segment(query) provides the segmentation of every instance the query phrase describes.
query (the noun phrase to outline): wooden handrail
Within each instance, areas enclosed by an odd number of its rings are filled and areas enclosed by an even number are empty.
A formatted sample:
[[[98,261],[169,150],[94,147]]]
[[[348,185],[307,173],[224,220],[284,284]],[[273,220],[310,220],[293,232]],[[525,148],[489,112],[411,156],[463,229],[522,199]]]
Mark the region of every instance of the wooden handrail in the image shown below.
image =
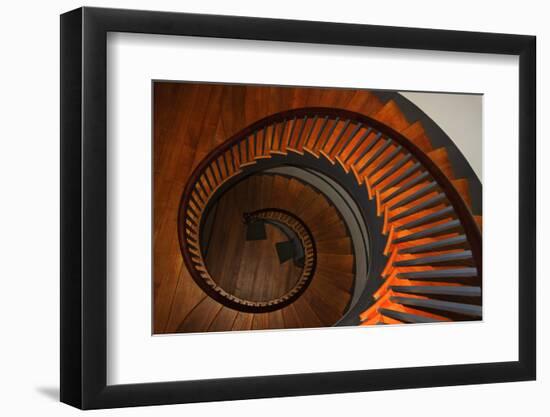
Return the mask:
[[[268,208],[255,211],[247,214],[249,221],[264,219],[282,224],[294,232],[298,238],[304,250],[305,259],[301,274],[295,285],[284,294],[271,300],[259,301],[247,300],[229,293],[219,286],[209,273],[200,248],[200,238],[199,233],[192,235],[188,232],[188,240],[192,241],[193,248],[188,248],[191,254],[190,259],[193,266],[193,271],[197,272],[200,279],[195,281],[210,295],[223,304],[239,310],[251,312],[267,312],[282,308],[297,299],[307,288],[315,272],[317,255],[314,241],[311,231],[297,216],[285,210],[274,208]],[[197,230],[196,225],[186,219],[186,224],[190,225],[191,229]]]
[[[292,122],[292,132],[298,120],[310,118],[345,121],[357,124],[375,131],[393,141],[420,163],[438,185],[456,213],[470,245],[474,261],[480,280],[482,276],[482,243],[480,231],[470,210],[450,180],[436,164],[422,150],[400,133],[388,126],[368,116],[352,111],[341,109],[317,107],[307,107],[284,111],[263,118],[241,130],[216,148],[200,162],[191,175],[182,195],[178,222],[180,243],[185,262],[194,278],[199,284],[205,280],[205,271],[197,271],[189,250],[189,243],[194,246],[196,242],[188,242],[187,235],[192,239],[199,239],[202,215],[213,195],[227,180],[241,173],[246,166],[256,163],[254,159],[256,147],[250,161],[249,142],[242,143],[252,137],[256,138],[256,133],[282,122]],[[221,179],[221,170],[217,168],[220,178],[217,182],[212,165],[221,157],[226,162],[226,153],[231,154],[232,174]],[[189,222],[184,221],[190,208],[199,221],[193,220]],[[273,149],[262,149],[262,155],[269,152]],[[192,227],[194,233],[186,232],[187,227]],[[193,209],[192,204],[199,206]],[[229,174],[229,166],[225,170]],[[200,182],[200,190],[196,187]],[[211,283],[206,286],[211,289]]]

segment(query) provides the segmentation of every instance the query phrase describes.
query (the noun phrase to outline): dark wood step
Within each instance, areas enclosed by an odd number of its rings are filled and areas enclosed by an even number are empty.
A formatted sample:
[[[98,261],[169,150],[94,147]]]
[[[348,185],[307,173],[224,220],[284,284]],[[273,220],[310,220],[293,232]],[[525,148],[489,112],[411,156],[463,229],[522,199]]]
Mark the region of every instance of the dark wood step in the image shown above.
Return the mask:
[[[434,318],[421,316],[419,315],[397,311],[385,308],[381,308],[377,311],[384,316],[400,321],[404,323],[425,323],[438,322],[443,321]]]
[[[328,155],[330,155],[334,149],[338,144],[348,128],[351,122],[351,120],[347,119],[344,125],[344,126],[339,134],[327,152]]]
[[[398,184],[406,179],[413,174],[421,169],[421,165],[418,161],[415,164],[410,167],[402,173],[387,184],[381,191],[382,193],[385,192]]]
[[[334,119],[334,122],[329,131],[323,143],[319,148],[322,149],[326,146],[330,139],[340,120],[339,116]]]
[[[372,186],[375,187],[382,182],[394,174],[408,162],[412,159],[412,155],[411,154],[407,154],[400,160],[396,163],[387,171],[382,175],[375,181],[373,182]]]
[[[354,146],[344,159],[343,162],[346,163],[348,159],[352,156],[363,143],[366,138],[371,134],[372,130],[372,128],[368,128],[363,134],[360,138],[361,139],[357,140]],[[371,146],[371,145],[374,146],[375,141],[372,142],[367,148]]]
[[[311,327],[309,328],[323,327],[328,324],[323,322],[317,315],[314,311],[309,303],[304,297],[299,297],[292,305],[294,308],[302,327]]]
[[[461,314],[474,317],[481,317],[482,313],[482,306],[454,302],[431,299],[423,299],[397,296],[393,296],[389,299],[395,303],[415,307],[428,308],[432,310],[436,310]]]
[[[423,210],[431,208],[436,206],[444,202],[446,198],[445,194],[440,193],[435,196],[413,207],[393,216],[388,221],[393,222],[417,213]]]
[[[318,134],[317,135],[313,143],[312,145],[311,143],[311,149],[314,150],[315,150],[320,139],[327,125],[329,118],[328,114],[327,116],[325,116]]]
[[[453,279],[470,278],[477,277],[477,269],[473,267],[469,267],[465,268],[445,269],[408,272],[397,273],[397,279],[420,280],[424,281],[434,280],[436,281],[440,279]]]
[[[467,243],[467,239],[465,235],[460,235],[449,238],[436,241],[421,245],[404,248],[399,250],[398,254],[414,254],[427,252],[431,252],[439,250],[443,250],[452,249],[459,247],[463,247]]]
[[[314,130],[318,119],[318,115],[315,115],[311,124],[311,126],[307,135],[304,141],[304,144],[307,144],[309,141]]]
[[[307,125],[308,117],[306,116],[304,116],[302,120],[302,122],[297,139],[295,142],[294,148],[299,151],[301,148],[301,146],[299,145],[303,144],[302,137],[303,137],[303,133],[305,129],[306,123]]]
[[[441,295],[456,296],[477,297],[481,296],[482,292],[480,287],[472,286],[459,286],[437,285],[430,285],[428,286],[392,286],[390,287],[394,292],[416,294],[423,295]]]
[[[460,264],[467,260],[472,260],[472,252],[470,250],[452,253],[447,253],[436,255],[413,259],[401,260],[402,261],[393,262],[393,267],[420,266],[443,264],[454,264],[458,263]]]
[[[434,180],[418,190],[401,200],[396,203],[390,207],[390,210],[394,210],[398,208],[408,204],[425,196],[433,192],[438,189],[438,185]]]
[[[378,157],[380,157],[383,152],[387,150],[392,143],[393,141],[389,138],[385,140],[385,141],[373,154],[361,167],[357,169],[358,173],[358,174],[362,174]]]
[[[371,151],[374,146],[378,143],[382,136],[382,132],[378,132],[375,137],[365,148],[355,160],[355,162],[359,162],[360,161]],[[349,156],[348,154],[348,159],[350,155],[351,157],[351,152]]]
[[[363,126],[363,124],[362,123],[358,123],[355,127],[354,129],[348,137],[344,142],[338,153],[338,155],[346,148],[359,131]]]
[[[396,190],[382,200],[382,203],[385,203],[391,200],[406,191],[421,183],[425,180],[429,178],[428,172],[423,172],[418,176],[408,181]]]
[[[396,157],[402,152],[402,147],[403,146],[399,145],[391,152],[381,161],[379,163],[374,169],[373,167],[372,173],[375,173],[382,169],[387,165]]]
[[[460,228],[460,222],[457,220],[451,220],[451,221],[411,234],[395,240],[393,243],[397,243],[406,242],[431,236],[438,236],[456,231]],[[441,220],[455,215],[454,208],[450,206],[448,206],[421,218],[413,220],[395,229],[398,233],[402,230],[411,229]]]

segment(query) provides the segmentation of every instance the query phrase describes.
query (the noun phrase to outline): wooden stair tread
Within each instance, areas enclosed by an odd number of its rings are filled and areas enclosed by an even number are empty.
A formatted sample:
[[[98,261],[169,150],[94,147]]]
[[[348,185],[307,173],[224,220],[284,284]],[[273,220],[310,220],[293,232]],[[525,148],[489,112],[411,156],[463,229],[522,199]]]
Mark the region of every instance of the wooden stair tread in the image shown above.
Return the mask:
[[[391,127],[396,131],[401,132],[408,128],[410,124],[394,100],[389,100],[382,108],[373,115],[373,118]]]
[[[291,304],[282,309],[282,311],[283,319],[285,327],[286,328],[298,328],[302,327],[302,325],[293,304]]]
[[[320,242],[316,242],[316,248],[319,253],[338,254],[349,254],[353,253],[351,238],[345,237],[341,238],[326,240]]]
[[[363,90],[355,91],[347,106],[348,109],[364,114],[369,116],[379,111],[384,105],[382,101],[373,93]]]
[[[452,170],[452,166],[448,156],[448,153],[445,147],[440,147],[429,152],[428,155],[430,158],[449,179],[454,179],[454,174]]]
[[[179,325],[177,330],[180,332],[199,332],[209,328],[211,324],[223,306],[213,299],[209,297],[205,297],[185,318]]]
[[[254,315],[253,313],[239,312],[238,313],[233,323],[232,330],[251,330],[253,321]]]
[[[330,307],[341,316],[351,297],[349,291],[344,291],[332,282],[327,280],[319,279],[315,277],[305,293],[311,292],[325,301],[323,302]]]
[[[460,195],[466,204],[470,209],[471,211],[472,207],[472,203],[470,191],[469,187],[469,183],[467,179],[462,178],[460,179],[455,179],[451,181],[453,185],[457,190]]]
[[[292,304],[299,318],[302,327],[321,327],[325,326],[325,325],[310,306],[308,302],[303,296],[299,298]]]
[[[227,307],[222,307],[222,308],[217,315],[210,325],[207,331],[228,331],[232,330],[238,311]]]
[[[416,121],[407,128],[400,132],[408,139],[424,152],[426,153],[430,152],[433,148],[430,140],[426,134],[423,126],[420,121]]]
[[[252,324],[252,330],[266,330],[270,328],[269,326],[268,315],[270,313],[255,313],[254,316]]]
[[[194,281],[186,267],[182,265],[179,275],[177,284],[171,301],[169,314],[167,318],[166,327],[161,329],[155,329],[155,333],[171,333],[176,332],[178,327],[192,310],[207,296]],[[160,322],[159,318],[155,316],[155,323]],[[159,312],[155,310],[155,315],[159,314]],[[158,290],[155,294],[159,294]]]
[[[474,215],[474,218],[481,232],[482,228],[482,216],[480,215]]]
[[[312,289],[308,289],[302,297],[307,300],[309,304],[312,309],[322,322],[326,325],[332,325],[338,321],[342,316],[342,311],[338,307],[334,307],[334,303],[329,303],[326,301],[326,297],[322,297],[318,292]]]
[[[345,272],[351,272],[353,269],[354,259],[354,255],[344,255],[322,254],[318,254],[317,261],[319,265],[327,268],[339,270]]]

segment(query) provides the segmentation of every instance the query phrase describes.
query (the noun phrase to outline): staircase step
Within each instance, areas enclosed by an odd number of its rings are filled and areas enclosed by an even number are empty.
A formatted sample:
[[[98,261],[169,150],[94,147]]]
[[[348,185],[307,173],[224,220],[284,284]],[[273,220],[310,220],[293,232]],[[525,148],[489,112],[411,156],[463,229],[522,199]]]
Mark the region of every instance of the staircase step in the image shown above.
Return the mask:
[[[389,126],[395,130],[399,132],[403,131],[408,128],[410,124],[394,100],[390,100],[372,117],[375,119]]]
[[[425,238],[430,237],[436,237],[442,235],[448,234],[456,231],[460,229],[461,225],[459,220],[453,220],[448,222],[426,229],[395,239],[392,243],[395,244],[402,243]],[[401,227],[405,228],[406,225]]]
[[[353,252],[350,238],[342,238],[327,240],[320,242],[316,242],[316,248],[318,253],[339,254],[350,254]]]
[[[343,158],[343,163],[345,164],[350,157],[350,156],[354,155],[358,148],[363,144],[366,139],[372,132],[372,128],[367,128],[364,133],[360,136],[360,138],[356,140],[353,147],[347,154],[345,158]],[[374,146],[375,141],[372,142],[372,143],[367,146]],[[344,149],[343,147],[342,152]]]
[[[412,202],[433,192],[438,189],[438,185],[434,180],[421,188],[417,190],[403,199],[390,206],[390,210],[394,210],[398,208],[408,204]]]
[[[344,124],[337,136],[334,140],[332,144],[326,152],[330,157],[332,153],[336,146],[341,145],[341,140],[351,123],[351,119],[348,119]]]
[[[361,168],[357,168],[358,173],[360,174],[364,172],[381,154],[389,148],[393,141],[390,139],[386,139],[383,143],[373,154],[364,164],[362,164]]]
[[[308,142],[308,146],[311,150],[315,151],[317,148],[318,143],[323,134],[325,130],[329,120],[329,115],[325,116],[321,124],[318,133],[317,131],[315,135],[312,136],[314,137],[313,141],[309,140]]]
[[[186,317],[178,327],[178,332],[201,332],[209,328],[211,324],[223,306],[223,305],[209,297],[205,297]]]
[[[383,160],[379,162],[377,166],[372,169],[371,173],[376,173],[383,169],[395,158],[402,152],[402,147],[403,146],[399,145],[389,153]]]
[[[464,178],[460,178],[462,179],[458,179],[452,180],[453,187],[454,186],[455,187],[462,198],[466,204],[470,209],[471,211],[472,207],[472,203],[469,186],[468,180]]]
[[[303,141],[303,147],[309,146],[308,145],[310,141],[314,130],[315,130],[319,116],[317,115],[315,115],[311,123],[311,126],[308,127],[308,132],[305,137]]]
[[[418,161],[415,164],[402,173],[397,177],[384,186],[381,191],[382,193],[387,191],[398,184],[406,179],[416,172],[420,170],[421,170],[421,165]]]
[[[286,130],[287,132],[284,136],[284,138],[282,143],[282,147],[286,152],[287,147],[289,147],[292,142],[295,130],[296,130],[297,118],[295,115],[292,120],[288,122],[290,124],[289,125]]]
[[[281,310],[276,310],[274,311],[269,313],[268,316],[268,328],[271,329],[282,329],[285,327],[283,315]]]
[[[407,154],[396,163],[388,170],[386,172],[373,182],[372,186],[375,187],[388,178],[394,174],[413,158],[411,154]]]
[[[379,308],[378,312],[383,315],[400,321],[404,323],[427,323],[438,322],[443,321],[433,318],[431,318],[409,313],[402,312],[384,308]]]
[[[269,329],[268,314],[269,313],[255,313],[254,316],[252,325],[252,329],[255,330],[264,330]]]
[[[351,293],[353,289],[352,287],[354,282],[354,274],[350,272],[344,272],[323,267],[318,265],[315,272],[315,279],[320,279],[325,281],[330,282],[342,290]]]
[[[400,231],[414,228],[430,223],[444,219],[449,217],[453,217],[454,212],[454,208],[451,206],[449,206],[435,212],[409,222],[403,225],[396,228],[396,231]]]
[[[228,307],[222,307],[222,308],[217,315],[210,325],[208,331],[212,332],[219,331],[228,331],[232,330],[233,325],[237,315],[239,312]]]
[[[456,296],[477,297],[481,296],[482,292],[480,287],[470,286],[456,286],[434,285],[427,286],[392,286],[390,287],[394,292],[427,295],[441,295]]]
[[[429,178],[429,174],[426,172],[424,172],[419,175],[415,177],[408,181],[396,190],[382,200],[383,204],[391,200],[396,197],[402,193],[407,191]]]
[[[442,264],[454,264],[458,263],[461,264],[465,261],[472,260],[472,252],[468,250],[469,251],[464,251],[452,253],[446,253],[438,255],[424,257],[420,258],[403,260],[392,263],[394,267],[419,266],[433,265]]]
[[[465,235],[457,236],[432,242],[425,244],[404,248],[399,250],[398,254],[414,254],[426,252],[430,252],[439,250],[452,249],[459,247],[463,247],[467,243],[467,239]]]
[[[474,317],[481,317],[482,313],[482,306],[453,302],[431,299],[410,298],[408,297],[393,296],[389,299],[395,303],[415,307],[420,307],[461,314]]]
[[[368,145],[357,155],[355,154],[355,150],[349,154],[348,155],[344,160],[345,164],[352,155],[354,158],[354,162],[358,162],[362,160],[374,147],[380,140],[382,136],[382,132],[377,132],[376,135]],[[368,131],[362,139],[366,139],[368,136]],[[360,142],[363,143],[363,140]]]
[[[319,327],[324,327],[324,324],[314,311],[308,301],[304,297],[300,297],[292,304],[301,323],[302,327],[308,327],[312,328]]]
[[[282,309],[283,320],[284,322],[285,328],[289,329],[290,328],[300,328],[301,326],[300,320],[293,305],[291,304]]]
[[[440,193],[435,196],[413,207],[391,217],[389,220],[391,222],[404,218],[417,213],[423,210],[434,207],[444,202],[446,198],[445,194]]]
[[[343,150],[347,147],[357,134],[363,126],[363,124],[362,123],[358,123],[353,130],[343,142],[341,147],[337,154],[340,155]]]
[[[325,139],[320,143],[318,149],[324,149],[331,138],[339,122],[340,122],[340,118],[336,117],[333,121],[333,122],[329,129]]]
[[[475,214],[474,219],[476,222],[480,230],[482,230],[482,216],[478,215],[476,215]]]
[[[434,280],[436,281],[440,279],[453,279],[470,278],[477,277],[477,269],[472,267],[466,267],[468,268],[448,269],[428,270],[424,271],[406,272],[398,273],[396,277],[399,279],[416,280]]]
[[[326,326],[330,326],[335,323],[340,319],[342,315],[342,311],[339,311],[329,304],[323,296],[317,292],[310,288],[304,293],[302,297],[308,301],[311,307],[315,313],[319,318]]]
[[[430,158],[449,179],[454,179],[454,174],[452,170],[452,166],[450,161],[448,155],[446,148],[442,147],[434,150],[428,153],[428,155]]]
[[[433,149],[430,141],[428,137],[425,132],[424,128],[421,122],[417,121],[401,132],[408,139],[424,152],[427,153]]]
[[[350,272],[353,270],[354,260],[354,255],[331,255],[327,254],[319,253],[317,259],[317,264],[325,268],[336,270],[340,270],[343,272]]]
[[[239,312],[236,317],[234,322],[232,328],[233,331],[238,330],[251,330],[252,328],[253,321],[254,317],[254,313]]]
[[[304,116],[302,120],[302,121],[297,138],[295,142],[294,149],[299,152],[297,153],[302,153],[305,136],[305,129],[307,124],[309,120],[308,116]]]
[[[356,91],[349,102],[347,108],[353,111],[368,115],[374,114],[382,108],[384,104],[376,95],[376,94],[362,90],[356,90]]]

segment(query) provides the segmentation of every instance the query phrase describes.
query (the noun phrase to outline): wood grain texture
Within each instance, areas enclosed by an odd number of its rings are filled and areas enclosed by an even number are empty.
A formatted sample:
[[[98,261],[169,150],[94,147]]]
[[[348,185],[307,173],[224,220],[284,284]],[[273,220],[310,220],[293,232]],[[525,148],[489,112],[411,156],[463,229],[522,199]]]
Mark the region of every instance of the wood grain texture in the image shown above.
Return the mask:
[[[330,325],[345,307],[353,277],[353,258],[347,231],[338,214],[318,193],[296,180],[256,176],[246,186],[237,186],[225,195],[216,210],[218,222],[210,239],[208,269],[228,291],[262,300],[285,291],[297,275],[288,265],[280,265],[273,253],[273,245],[282,237],[269,227],[267,241],[247,246],[244,226],[240,220],[243,211],[263,208],[275,202],[278,208],[290,210],[308,224],[318,243],[319,280],[295,304],[274,314],[247,314],[228,309],[207,296],[194,282],[183,263],[177,233],[177,217],[180,198],[191,172],[214,148],[251,123],[276,112],[307,106],[329,107],[357,111],[380,121],[400,132],[429,156],[451,180],[454,176],[446,150],[442,148],[433,150],[422,125],[406,119],[394,101],[384,103],[368,90],[202,84],[158,82],[154,87],[154,205],[153,226],[154,332],[245,330],[287,327],[304,327]],[[402,201],[427,183],[422,182],[388,203],[382,200],[398,188],[394,187],[382,192],[381,188],[411,167],[412,162],[405,163],[390,176],[388,171],[404,157],[394,144],[387,146],[365,127],[349,125],[342,121],[328,124],[322,132],[323,120],[310,118],[284,121],[259,133],[254,147],[249,137],[207,169],[199,183],[208,194],[241,164],[255,161],[253,157],[270,157],[269,150],[285,153],[287,148],[299,153],[310,152],[318,157],[322,155],[334,164],[338,162],[347,172],[353,171],[358,182],[367,186],[370,199],[374,198],[385,221],[384,233],[399,236],[416,231],[391,232],[401,225],[435,212],[442,206],[434,206],[399,220],[389,221],[390,216],[404,212],[411,204],[390,209],[389,205]],[[469,204],[468,183],[458,178],[454,183]],[[338,141],[341,134],[355,128],[356,134],[346,143]],[[419,205],[436,194],[430,193],[413,201]],[[374,183],[387,172],[389,176],[380,184]],[[387,253],[392,254],[392,242],[388,241]],[[274,284],[272,276],[284,277]],[[328,129],[332,133],[321,137]]]

